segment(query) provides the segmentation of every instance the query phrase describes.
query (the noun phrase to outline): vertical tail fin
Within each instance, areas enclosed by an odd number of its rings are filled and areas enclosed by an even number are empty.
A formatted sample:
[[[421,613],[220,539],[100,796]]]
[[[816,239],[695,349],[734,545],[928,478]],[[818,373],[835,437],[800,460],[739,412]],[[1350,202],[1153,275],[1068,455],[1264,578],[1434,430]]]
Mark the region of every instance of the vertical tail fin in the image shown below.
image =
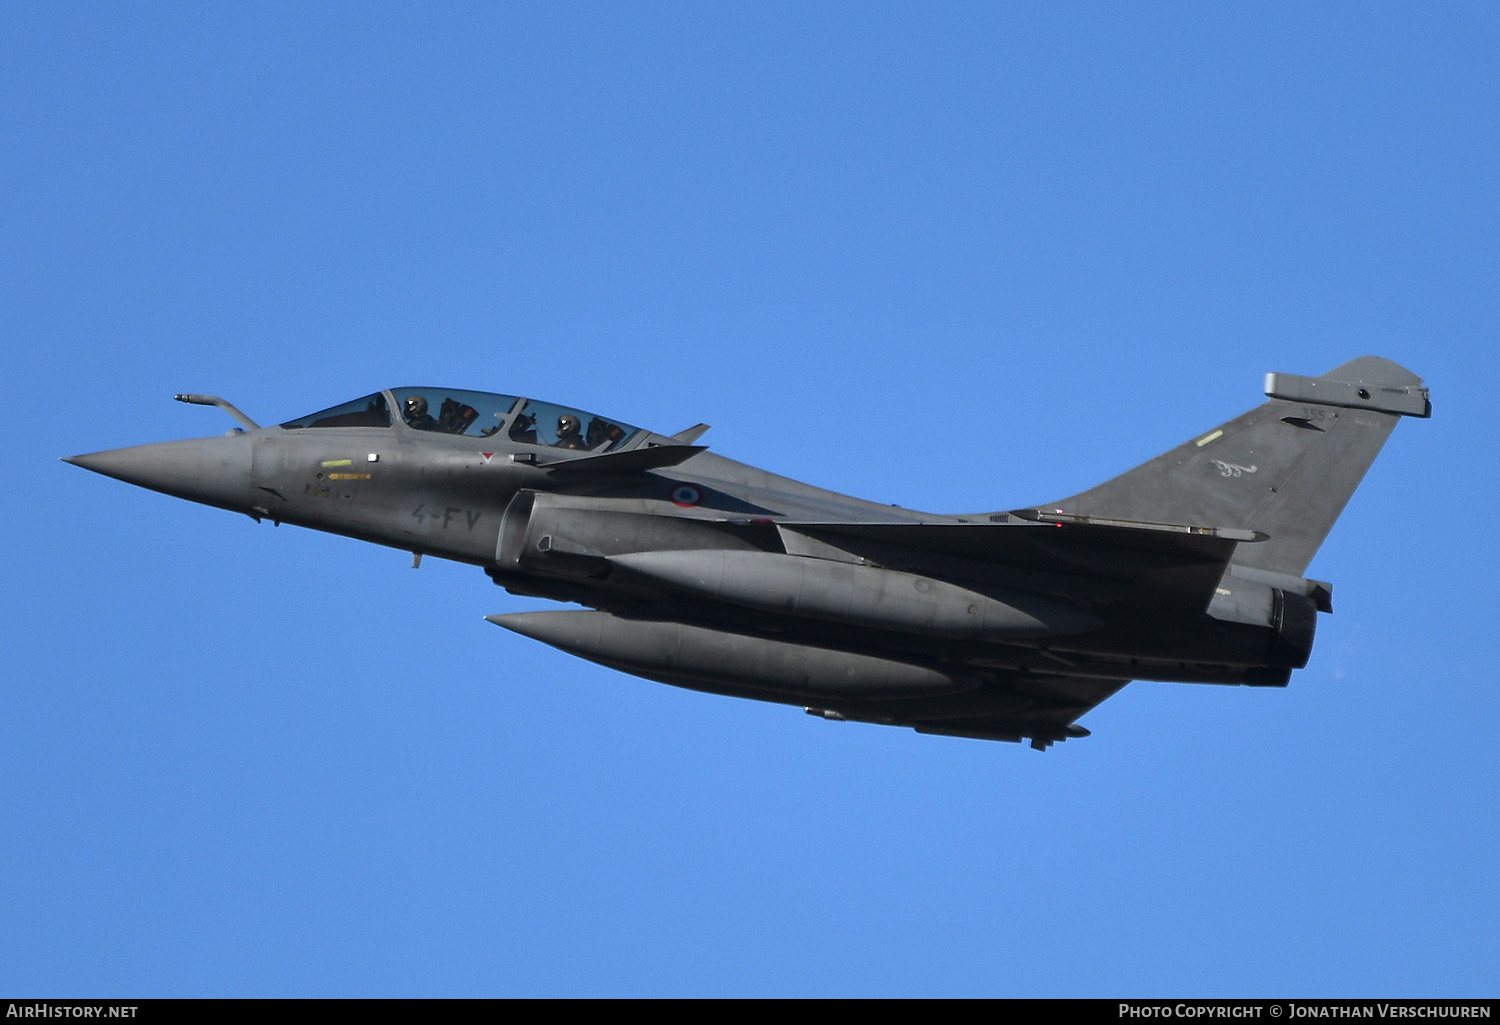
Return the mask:
[[[1267,403],[1092,489],[1054,504],[1058,508],[1081,515],[1249,529],[1269,534],[1269,541],[1239,546],[1232,563],[1271,571],[1301,575],[1402,415],[1429,417],[1428,391],[1418,377],[1399,365],[1378,357],[1361,357],[1316,378],[1269,374],[1266,380]]]

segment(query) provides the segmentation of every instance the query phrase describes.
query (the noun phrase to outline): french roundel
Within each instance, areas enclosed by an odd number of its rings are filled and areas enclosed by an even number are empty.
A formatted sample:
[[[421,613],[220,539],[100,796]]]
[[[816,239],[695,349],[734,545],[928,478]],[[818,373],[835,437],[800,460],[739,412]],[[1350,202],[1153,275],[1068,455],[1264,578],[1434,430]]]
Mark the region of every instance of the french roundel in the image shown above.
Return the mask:
[[[687,483],[678,483],[673,486],[669,494],[670,500],[676,505],[682,507],[690,507],[698,505],[703,499],[702,489],[695,485]]]

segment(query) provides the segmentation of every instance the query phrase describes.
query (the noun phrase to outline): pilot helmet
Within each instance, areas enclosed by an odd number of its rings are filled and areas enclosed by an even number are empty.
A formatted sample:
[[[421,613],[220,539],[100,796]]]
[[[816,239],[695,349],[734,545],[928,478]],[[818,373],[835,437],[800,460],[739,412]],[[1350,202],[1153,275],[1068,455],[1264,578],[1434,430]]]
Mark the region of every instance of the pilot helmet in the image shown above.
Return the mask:
[[[580,424],[577,418],[569,414],[565,414],[559,417],[557,425],[557,431],[559,435],[569,435],[578,434],[580,430]]]
[[[428,407],[427,399],[419,395],[410,395],[404,401],[404,416],[409,420],[427,415]]]

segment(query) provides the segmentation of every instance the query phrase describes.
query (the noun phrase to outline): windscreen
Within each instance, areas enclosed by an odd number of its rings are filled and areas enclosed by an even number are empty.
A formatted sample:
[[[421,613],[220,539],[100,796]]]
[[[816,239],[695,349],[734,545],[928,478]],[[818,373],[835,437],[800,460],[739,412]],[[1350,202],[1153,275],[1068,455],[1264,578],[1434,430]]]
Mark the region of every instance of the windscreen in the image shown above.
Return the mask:
[[[390,413],[384,393],[375,394],[341,404],[280,425],[285,429],[294,429],[324,427],[389,427],[391,423]]]

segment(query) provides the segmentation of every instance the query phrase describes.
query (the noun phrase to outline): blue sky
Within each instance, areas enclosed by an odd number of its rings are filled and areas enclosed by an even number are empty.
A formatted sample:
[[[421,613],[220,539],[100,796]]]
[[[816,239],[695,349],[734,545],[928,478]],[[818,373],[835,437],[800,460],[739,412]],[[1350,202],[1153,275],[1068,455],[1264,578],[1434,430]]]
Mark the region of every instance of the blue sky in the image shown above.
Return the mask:
[[[1494,342],[1500,269],[1500,17],[1486,4],[12,4],[0,8],[0,361],[16,415],[0,442],[9,471],[0,780],[0,992],[16,995],[1494,995],[1500,978],[1495,461],[1480,412],[1500,391]],[[1311,662],[1285,690],[1136,683],[1084,719],[1095,736],[1046,751],[815,720],[794,709],[689,693],[607,671],[485,624],[484,614],[532,608],[470,569],[249,519],[139,491],[56,462],[58,456],[226,430],[222,414],[169,401],[179,390],[223,394],[262,422],[284,420],[388,385],[424,383],[533,395],[670,432],[706,420],[716,452],[859,496],[945,513],[1020,507],[1080,491],[1254,405],[1265,371],[1316,374],[1363,353],[1397,359],[1433,387],[1434,419],[1402,423],[1309,571],[1337,586]]]

